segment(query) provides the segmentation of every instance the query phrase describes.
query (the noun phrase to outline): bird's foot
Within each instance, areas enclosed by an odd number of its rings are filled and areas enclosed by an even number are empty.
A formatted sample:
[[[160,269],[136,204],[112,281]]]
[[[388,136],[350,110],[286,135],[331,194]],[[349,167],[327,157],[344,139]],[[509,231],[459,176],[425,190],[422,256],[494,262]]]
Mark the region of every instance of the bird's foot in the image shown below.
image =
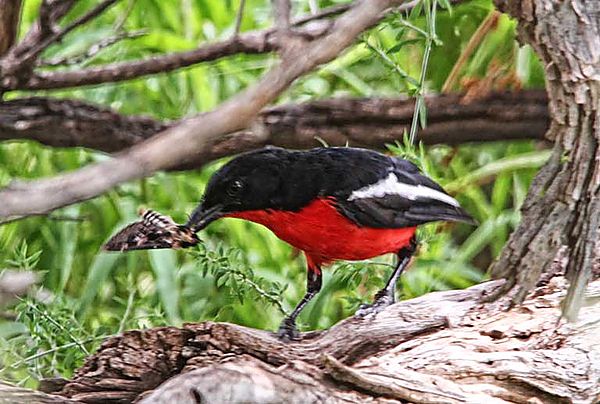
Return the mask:
[[[298,331],[294,320],[288,319],[284,319],[281,324],[277,332],[277,336],[280,340],[284,342],[297,341],[302,340],[299,331]]]
[[[377,294],[372,304],[361,304],[355,314],[356,317],[365,317],[369,315],[378,313],[395,302],[394,297],[386,294],[381,295]]]

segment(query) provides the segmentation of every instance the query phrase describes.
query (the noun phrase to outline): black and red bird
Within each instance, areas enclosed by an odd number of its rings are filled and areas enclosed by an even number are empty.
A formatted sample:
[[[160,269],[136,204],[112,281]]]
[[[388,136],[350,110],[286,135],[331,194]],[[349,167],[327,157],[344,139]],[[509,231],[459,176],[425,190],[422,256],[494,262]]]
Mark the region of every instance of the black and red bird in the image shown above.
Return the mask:
[[[415,232],[418,225],[434,221],[451,221],[472,223],[473,219],[435,182],[421,173],[415,165],[406,160],[363,149],[353,148],[319,148],[306,151],[292,151],[279,148],[267,148],[243,154],[233,159],[214,174],[208,184],[201,202],[185,225],[196,233],[215,220],[224,217],[240,218],[264,225],[281,239],[304,252],[307,264],[307,292],[290,315],[283,320],[279,330],[279,336],[288,339],[297,339],[295,320],[303,308],[320,290],[322,283],[322,266],[337,260],[362,260],[389,253],[398,255],[398,262],[387,284],[377,295],[372,305],[362,307],[357,314],[363,315],[394,303],[395,284],[416,249]]]

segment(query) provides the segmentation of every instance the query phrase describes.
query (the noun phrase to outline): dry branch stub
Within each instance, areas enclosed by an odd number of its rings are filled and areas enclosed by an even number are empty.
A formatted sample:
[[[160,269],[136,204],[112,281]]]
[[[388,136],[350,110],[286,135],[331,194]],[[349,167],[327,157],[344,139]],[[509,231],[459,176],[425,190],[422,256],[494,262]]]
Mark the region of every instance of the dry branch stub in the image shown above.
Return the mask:
[[[243,402],[266,403],[353,402],[476,403],[595,403],[600,397],[600,304],[600,281],[592,282],[585,299],[585,308],[576,324],[558,323],[560,300],[565,296],[566,280],[558,275],[534,291],[520,308],[507,311],[501,310],[502,302],[487,304],[481,302],[502,285],[503,281],[492,281],[460,291],[435,292],[419,298],[398,303],[379,314],[365,318],[349,318],[328,330],[305,333],[301,342],[283,344],[271,333],[223,323],[186,324],[183,328],[167,327],[139,331],[130,331],[105,341],[101,347],[57,394],[75,400],[90,403],[139,401],[145,403],[202,403]]]

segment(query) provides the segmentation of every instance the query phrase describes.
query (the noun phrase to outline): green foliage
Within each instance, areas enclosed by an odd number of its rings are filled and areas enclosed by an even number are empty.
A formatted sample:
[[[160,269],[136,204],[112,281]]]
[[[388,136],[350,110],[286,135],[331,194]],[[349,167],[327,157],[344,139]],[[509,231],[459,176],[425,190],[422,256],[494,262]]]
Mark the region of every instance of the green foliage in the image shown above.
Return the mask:
[[[282,316],[287,314],[282,304],[283,294],[287,286],[279,282],[270,281],[256,274],[250,266],[244,252],[237,248],[218,246],[213,250],[209,250],[205,245],[200,245],[192,254],[196,261],[196,267],[185,272],[189,276],[213,277],[218,293],[223,294],[230,299],[230,305],[237,304],[244,305],[249,299],[258,306],[269,305],[277,309]],[[221,307],[221,311],[227,307]]]
[[[105,195],[44,217],[34,217],[0,226],[0,262],[6,267],[37,271],[44,277],[41,286],[48,298],[43,303],[33,296],[10,308],[17,318],[0,324],[2,377],[30,385],[43,376],[69,376],[87,353],[96,347],[100,336],[111,335],[130,329],[205,320],[228,321],[273,330],[305,293],[304,258],[261,226],[229,218],[213,224],[201,235],[206,244],[190,252],[161,251],[114,254],[98,252],[104,241],[124,225],[136,219],[137,208],[144,205],[182,221],[195,206],[210,175],[223,163],[219,161],[198,171],[182,173],[159,173],[145,180],[123,184]],[[432,224],[419,229],[420,249],[414,261],[402,280],[402,296],[408,298],[435,290],[466,287],[484,279],[486,266],[497,256],[520,217],[518,212],[534,174],[548,156],[531,142],[506,142],[465,145],[459,148],[415,145],[405,139],[389,147],[389,152],[409,158],[448,189],[479,222],[479,228],[463,225]],[[278,101],[295,102],[335,96],[416,96],[439,91],[475,31],[493,8],[491,0],[474,0],[450,9],[447,1],[425,1],[408,15],[394,13],[333,62],[300,79]],[[52,59],[82,55],[94,44],[124,29],[132,33],[143,29],[147,34],[118,42],[72,68],[147,57],[161,53],[192,49],[198,44],[232,35],[238,1],[196,0],[171,1],[139,0],[119,3],[98,19],[66,37],[60,45],[51,47],[44,56]],[[177,72],[89,88],[42,92],[35,94],[79,98],[115,108],[126,114],[147,114],[162,120],[177,119],[210,109],[256,81],[272,62],[272,56],[239,55]],[[381,257],[372,262],[338,263],[325,272],[323,290],[299,318],[304,329],[326,328],[352,313],[359,303],[370,300],[391,270],[392,257]],[[517,46],[514,22],[503,16],[460,70],[461,79],[483,80],[491,70],[500,78],[515,75],[523,88],[543,86],[543,69],[530,49]],[[48,149],[32,142],[7,142],[0,144],[0,187],[16,178],[29,179],[49,176],[108,158],[102,154],[83,150]],[[248,0],[241,30],[268,28],[271,23],[269,0]],[[22,36],[35,17],[40,0],[24,2]],[[426,126],[426,104],[416,110],[415,124]],[[82,0],[68,18],[73,19],[95,2]],[[307,0],[293,2],[296,10],[308,11]],[[335,2],[318,1],[322,8]],[[25,95],[14,92],[7,99]]]

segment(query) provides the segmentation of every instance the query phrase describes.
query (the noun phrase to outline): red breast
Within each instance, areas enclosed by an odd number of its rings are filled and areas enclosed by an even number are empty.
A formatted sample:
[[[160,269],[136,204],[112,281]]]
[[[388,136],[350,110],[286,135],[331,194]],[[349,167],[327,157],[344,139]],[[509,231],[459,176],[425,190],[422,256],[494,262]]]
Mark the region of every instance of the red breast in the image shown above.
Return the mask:
[[[334,207],[332,199],[318,198],[297,212],[280,210],[256,210],[231,213],[226,217],[240,218],[261,224],[268,228],[280,238],[295,247],[305,252],[312,260],[314,264],[318,265],[336,260],[362,260],[389,253],[394,253],[407,246],[417,227],[411,227],[391,229],[362,227],[349,220]]]

